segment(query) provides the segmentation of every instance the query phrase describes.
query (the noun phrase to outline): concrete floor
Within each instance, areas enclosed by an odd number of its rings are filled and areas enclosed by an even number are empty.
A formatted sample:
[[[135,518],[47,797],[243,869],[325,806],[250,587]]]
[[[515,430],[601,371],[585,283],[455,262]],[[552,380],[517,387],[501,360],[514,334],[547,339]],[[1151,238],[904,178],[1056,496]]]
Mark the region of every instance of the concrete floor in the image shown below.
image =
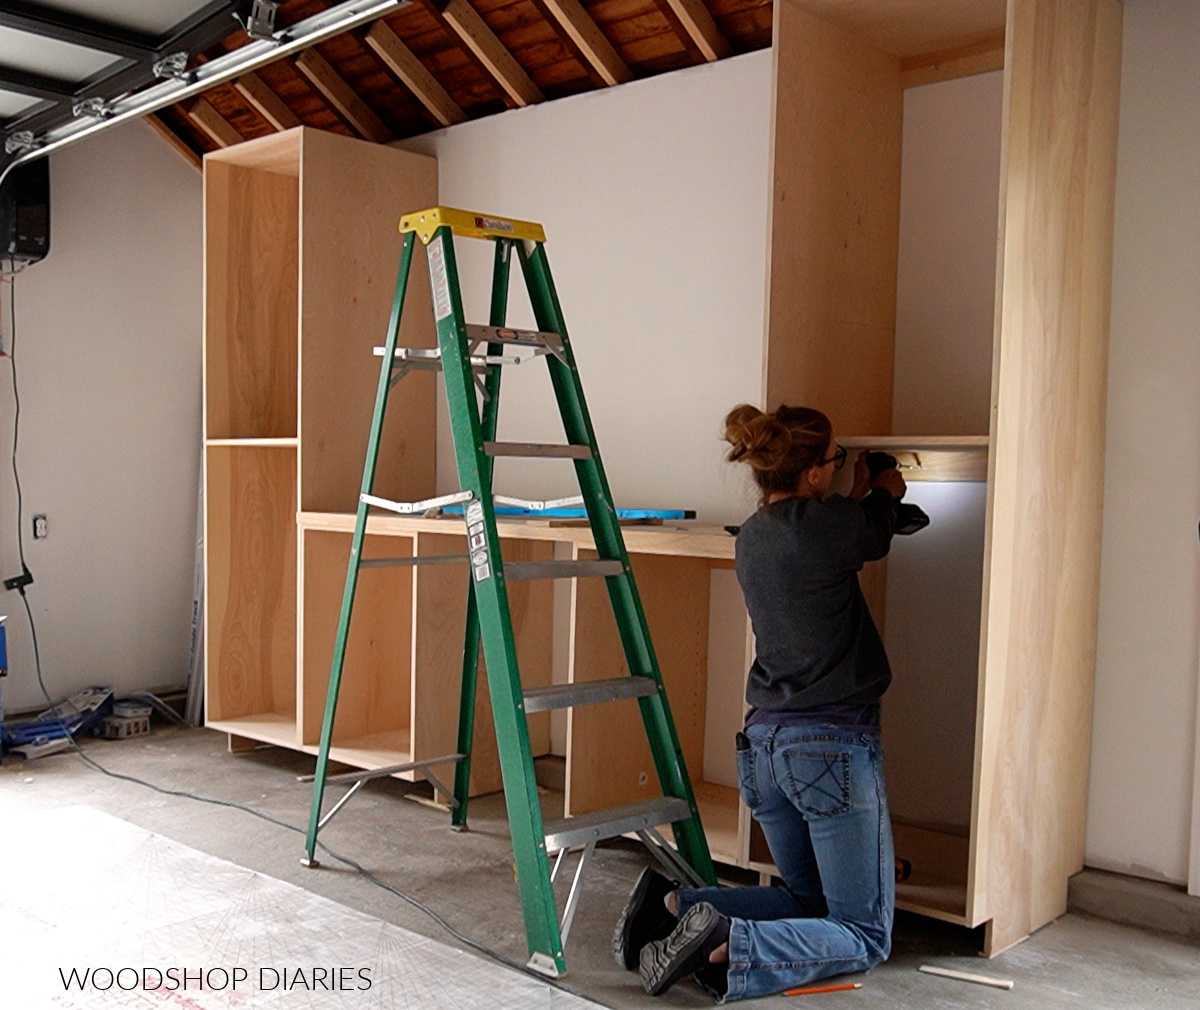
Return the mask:
[[[892,960],[861,978],[863,990],[812,997],[826,1010],[846,1008],[948,1010],[963,1008],[1134,1010],[1200,1010],[1200,946],[1170,937],[1071,913],[991,962],[978,958],[980,934],[902,914],[897,919]],[[515,960],[525,960],[524,938],[501,797],[488,797],[472,803],[472,831],[453,834],[443,812],[402,798],[403,787],[386,779],[366,786],[322,833],[322,840],[390,884],[429,904],[461,932]],[[6,831],[20,831],[20,812],[84,803],[208,853],[298,885],[369,914],[448,943],[456,942],[425,915],[331,859],[318,871],[301,867],[302,837],[238,811],[159,793],[95,772],[73,754],[59,754],[28,764],[12,758],[0,766],[0,822]],[[243,804],[293,825],[304,825],[311,792],[294,777],[312,770],[313,758],[275,748],[230,755],[223,736],[206,730],[156,729],[151,737],[116,743],[90,741],[87,752],[111,771],[141,777],[160,786]],[[711,1006],[711,1001],[689,982],[656,999],[645,996],[635,975],[617,969],[609,952],[611,928],[635,876],[648,857],[635,845],[618,842],[598,850],[567,952],[570,970],[565,985],[613,1008]],[[1014,979],[1013,991],[992,990],[917,973],[922,962]],[[758,1005],[794,1006],[794,1001],[777,996]]]

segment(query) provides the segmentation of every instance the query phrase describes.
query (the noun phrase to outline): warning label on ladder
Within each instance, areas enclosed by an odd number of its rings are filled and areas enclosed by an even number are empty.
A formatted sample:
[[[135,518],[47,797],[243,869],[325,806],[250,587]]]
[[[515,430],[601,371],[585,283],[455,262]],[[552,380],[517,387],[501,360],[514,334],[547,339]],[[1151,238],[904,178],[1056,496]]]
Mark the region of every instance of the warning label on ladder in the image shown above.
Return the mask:
[[[491,572],[484,529],[484,516],[482,502],[472,500],[467,506],[465,514],[468,532],[470,557],[475,582],[481,582],[490,578]]]
[[[448,283],[442,239],[440,236],[428,245],[428,257],[430,266],[435,317],[438,322],[451,315],[452,306]]]

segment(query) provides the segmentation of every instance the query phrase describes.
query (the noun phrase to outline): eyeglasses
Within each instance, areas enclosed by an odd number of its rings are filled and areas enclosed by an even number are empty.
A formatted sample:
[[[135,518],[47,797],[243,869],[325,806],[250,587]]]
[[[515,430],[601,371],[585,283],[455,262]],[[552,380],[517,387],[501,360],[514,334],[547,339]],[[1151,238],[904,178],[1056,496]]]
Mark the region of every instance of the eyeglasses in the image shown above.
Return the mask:
[[[842,469],[847,459],[848,453],[846,448],[838,444],[833,455],[820,461],[819,465],[826,465],[830,463],[834,464],[836,470]]]

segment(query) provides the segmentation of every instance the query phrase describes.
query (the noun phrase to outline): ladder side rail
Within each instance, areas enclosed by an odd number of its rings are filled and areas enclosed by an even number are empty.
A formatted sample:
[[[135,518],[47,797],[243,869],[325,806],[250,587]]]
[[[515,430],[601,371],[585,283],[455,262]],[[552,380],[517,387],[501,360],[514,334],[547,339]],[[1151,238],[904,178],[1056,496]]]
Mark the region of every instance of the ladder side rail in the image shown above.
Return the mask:
[[[373,489],[384,417],[391,384],[391,376],[416,237],[410,232],[404,238],[398,275],[393,298],[364,465],[363,476],[350,552],[328,688],[313,786],[313,793],[306,839],[307,864],[316,865],[315,852],[328,767],[329,754],[354,600],[369,505],[362,499],[362,495],[370,495]]]
[[[474,377],[468,358],[466,327],[459,289],[451,228],[443,224],[436,230],[427,247],[439,341],[460,485],[478,497],[468,508],[481,517],[484,528],[486,563],[472,568],[473,592],[477,605],[511,835],[531,962],[551,962],[559,975],[566,969],[553,891],[520,680],[491,491],[490,473],[483,449],[482,423],[475,395]]]
[[[452,814],[452,828],[466,830],[470,785],[470,779],[480,646],[479,614],[472,579],[467,575],[467,598],[457,751],[464,756],[455,768],[454,798],[456,802]],[[508,239],[496,238],[489,324],[495,327],[504,327],[506,320],[509,289],[512,245]],[[499,398],[502,368],[494,365],[483,380],[486,396],[483,403],[481,428],[484,441],[494,441],[498,422]],[[488,357],[503,354],[503,344],[488,343]],[[488,456],[485,467],[489,487],[494,469],[494,459]]]
[[[662,678],[603,465],[543,243],[525,243],[518,250],[538,328],[561,334],[563,361],[550,354],[546,358],[568,442],[590,444],[593,458],[574,460],[599,558],[622,561],[626,574],[605,579],[631,675],[651,676],[661,687]],[[716,876],[674,721],[662,689],[655,695],[637,699],[663,793],[685,800],[692,812],[692,819],[671,826],[682,854],[704,880],[715,885]]]

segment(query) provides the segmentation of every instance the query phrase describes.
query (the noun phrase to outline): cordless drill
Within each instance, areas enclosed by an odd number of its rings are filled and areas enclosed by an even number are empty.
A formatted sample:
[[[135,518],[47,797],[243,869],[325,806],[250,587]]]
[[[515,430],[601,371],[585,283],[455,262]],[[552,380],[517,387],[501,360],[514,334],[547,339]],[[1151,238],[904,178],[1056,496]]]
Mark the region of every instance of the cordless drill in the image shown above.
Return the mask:
[[[899,535],[910,535],[928,526],[930,522],[929,516],[916,504],[900,502],[894,534]],[[899,465],[896,458],[888,453],[880,451],[871,451],[865,459],[872,481],[880,474]]]

